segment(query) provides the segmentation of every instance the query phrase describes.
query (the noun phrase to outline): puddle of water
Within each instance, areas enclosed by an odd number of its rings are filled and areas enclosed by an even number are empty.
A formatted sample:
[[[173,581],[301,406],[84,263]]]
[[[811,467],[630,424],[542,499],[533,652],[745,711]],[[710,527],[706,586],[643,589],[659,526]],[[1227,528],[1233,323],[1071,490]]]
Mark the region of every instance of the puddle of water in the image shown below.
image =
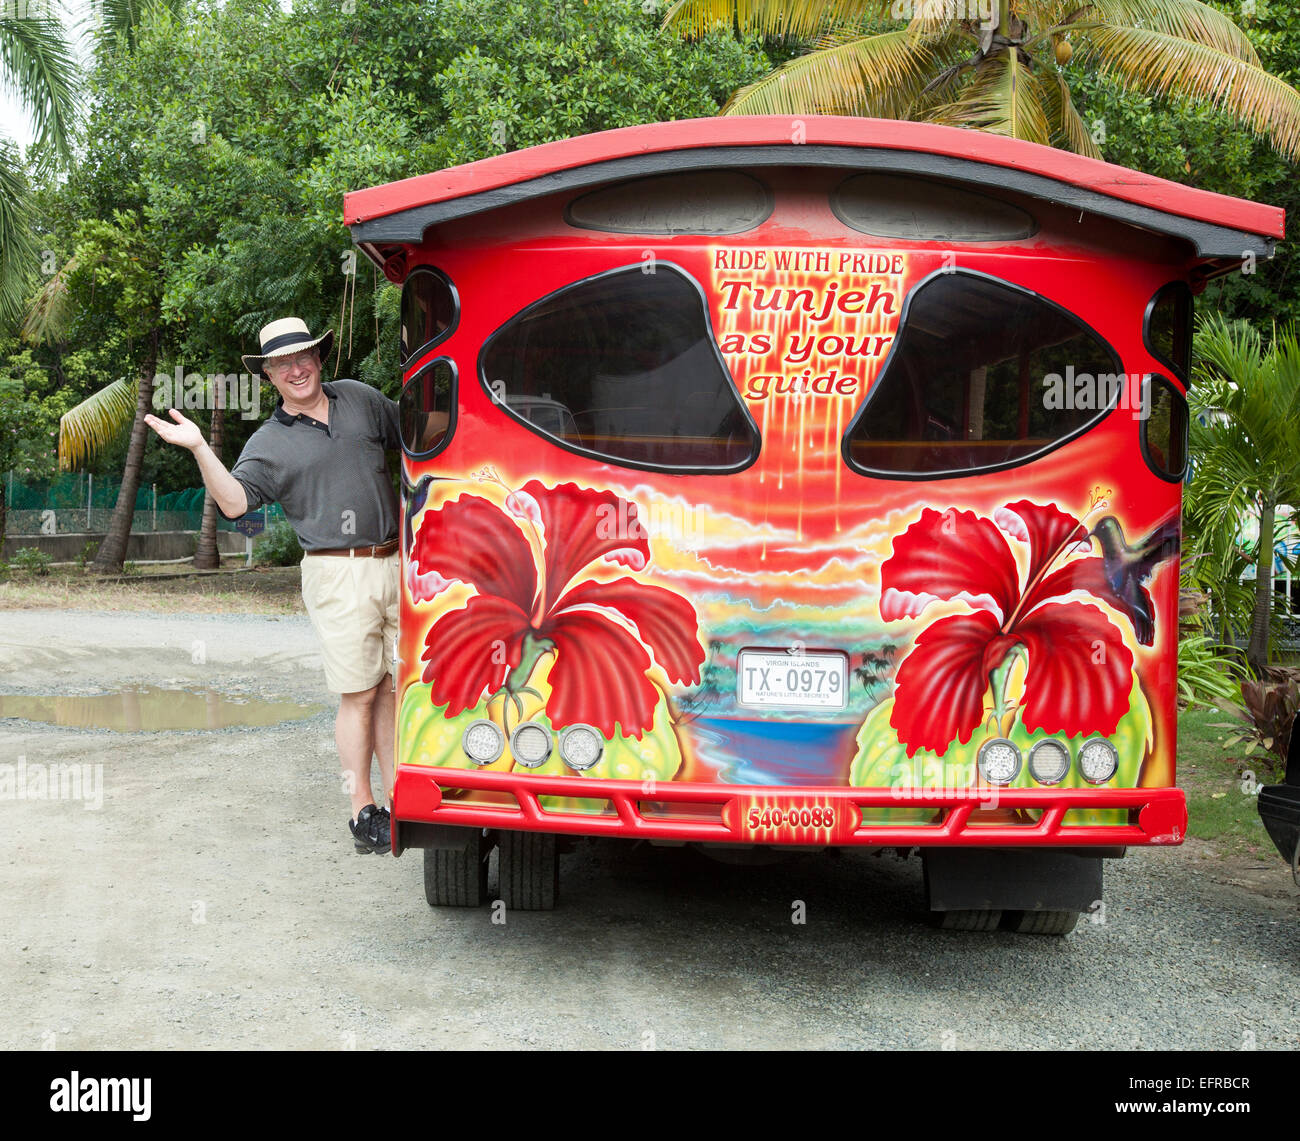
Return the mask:
[[[135,687],[100,696],[39,695],[35,696],[0,696],[0,718],[20,718],[71,727],[106,729],[119,732],[172,730],[221,729],[236,726],[266,726],[307,718],[321,711],[322,706],[230,697],[210,690],[199,692],[151,687]]]

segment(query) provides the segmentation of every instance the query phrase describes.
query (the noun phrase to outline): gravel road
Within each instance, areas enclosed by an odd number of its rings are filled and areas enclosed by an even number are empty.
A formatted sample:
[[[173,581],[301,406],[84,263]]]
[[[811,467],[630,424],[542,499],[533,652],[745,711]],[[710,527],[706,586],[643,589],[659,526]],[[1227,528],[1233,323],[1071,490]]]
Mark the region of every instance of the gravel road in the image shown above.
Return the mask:
[[[512,913],[494,925],[491,910],[430,910],[423,901],[421,856],[357,856],[351,847],[333,743],[333,709],[306,618],[27,610],[0,613],[0,694],[95,694],[138,683],[324,705],[313,717],[258,729],[117,733],[0,719],[0,765],[102,764],[102,807],[71,799],[0,799],[0,895],[6,902],[0,949],[0,1047],[11,1049],[486,1047],[671,1048],[1295,1049],[1300,1043],[1300,895],[1282,861],[1244,877],[1201,844],[1133,853],[1107,865],[1105,914],[1064,939],[940,932],[924,925],[920,861],[868,853],[806,854],[772,867],[723,867],[693,852],[584,841],[562,861],[562,901],[555,913]],[[806,923],[790,921],[803,900]]]

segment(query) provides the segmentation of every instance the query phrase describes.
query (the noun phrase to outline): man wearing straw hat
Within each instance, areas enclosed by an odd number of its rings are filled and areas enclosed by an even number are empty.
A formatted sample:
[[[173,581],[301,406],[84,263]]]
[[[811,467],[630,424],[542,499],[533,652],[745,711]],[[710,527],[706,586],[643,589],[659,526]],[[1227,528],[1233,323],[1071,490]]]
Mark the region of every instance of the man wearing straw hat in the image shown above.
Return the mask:
[[[194,423],[170,408],[171,422],[147,415],[146,422],[165,440],[192,451],[207,489],[226,518],[234,519],[267,503],[279,501],[305,552],[301,565],[303,598],[322,647],[327,686],[340,696],[335,738],[352,803],[351,830],[357,852],[390,851],[390,811],[372,802],[371,755],[377,756],[387,799],[393,785],[394,699],[388,669],[397,631],[400,571],[397,500],[386,467],[385,451],[400,448],[397,403],[366,384],[350,379],[321,382],[322,359],[328,359],[334,333],[313,337],[302,320],[292,317],[272,322],[259,331],[261,354],[242,357],[246,367],[272,383],[280,395],[271,417],[252,434],[233,468],[227,471]]]

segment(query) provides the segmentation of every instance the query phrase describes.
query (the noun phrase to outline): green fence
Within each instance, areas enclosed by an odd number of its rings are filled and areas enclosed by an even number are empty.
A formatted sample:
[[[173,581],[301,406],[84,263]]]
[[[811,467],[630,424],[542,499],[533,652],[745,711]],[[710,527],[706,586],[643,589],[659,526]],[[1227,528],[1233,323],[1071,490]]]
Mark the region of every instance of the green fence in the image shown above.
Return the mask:
[[[7,507],[6,534],[14,536],[73,533],[106,532],[118,499],[120,480],[93,476],[88,473],[62,473],[46,480],[25,481],[10,471],[3,476]],[[200,487],[159,494],[154,486],[142,486],[137,491],[132,527],[133,534],[159,531],[199,531],[206,492]],[[276,503],[268,508],[266,522],[268,527],[284,518],[282,510]],[[218,530],[236,531],[234,523],[217,515]]]

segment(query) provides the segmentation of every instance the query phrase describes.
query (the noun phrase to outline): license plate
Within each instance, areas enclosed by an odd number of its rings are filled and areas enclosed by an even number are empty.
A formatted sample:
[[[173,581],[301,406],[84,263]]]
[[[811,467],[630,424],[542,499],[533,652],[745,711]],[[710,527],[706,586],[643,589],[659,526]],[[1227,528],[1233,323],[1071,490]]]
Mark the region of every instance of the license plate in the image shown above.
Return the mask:
[[[854,831],[858,821],[852,804],[836,804],[828,799],[773,796],[740,799],[729,804],[723,820],[748,840],[759,842],[796,844],[803,843],[829,843],[841,841]]]
[[[741,650],[738,656],[738,702],[743,705],[838,710],[847,708],[848,666],[846,655],[836,652],[803,651],[797,654],[771,650]]]

